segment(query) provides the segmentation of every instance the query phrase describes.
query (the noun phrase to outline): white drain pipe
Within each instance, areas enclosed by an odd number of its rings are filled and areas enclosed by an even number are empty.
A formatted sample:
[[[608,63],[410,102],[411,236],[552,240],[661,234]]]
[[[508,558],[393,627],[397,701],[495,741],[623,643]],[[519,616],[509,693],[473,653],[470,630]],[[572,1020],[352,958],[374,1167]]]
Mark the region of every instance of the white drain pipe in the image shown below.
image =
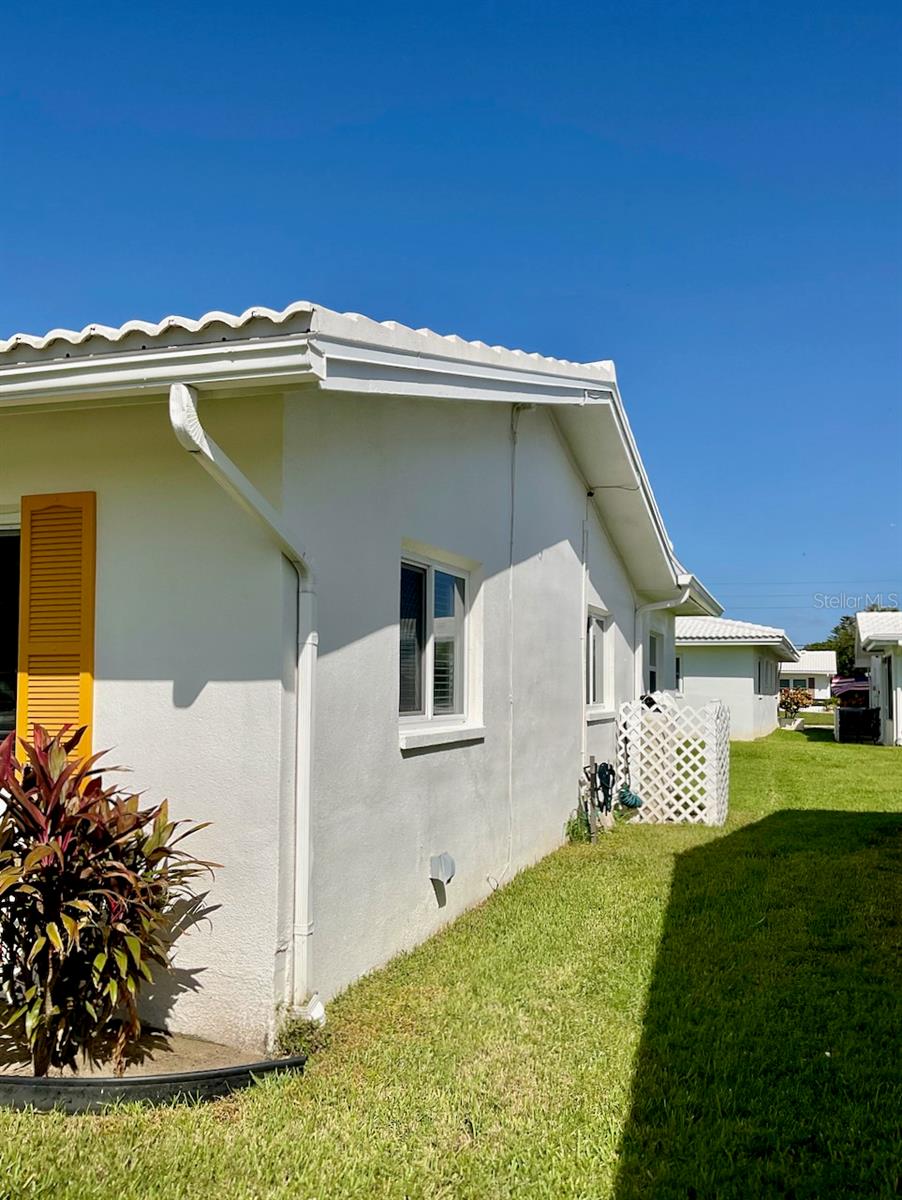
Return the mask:
[[[308,1013],[319,1020],[323,1009],[317,997],[309,997],[309,943],[313,928],[311,897],[311,815],[314,678],[318,645],[315,580],[309,557],[284,528],[281,515],[204,430],[197,413],[197,392],[187,384],[177,383],[170,386],[169,412],[172,428],[180,444],[246,512],[256,519],[297,573],[297,641],[295,737],[295,800],[293,816],[293,897],[288,998],[290,1004],[297,1008],[307,1002]]]
[[[634,681],[634,699],[638,699],[644,691],[644,662],[645,654],[644,639],[640,638],[640,632],[641,620],[648,612],[680,606],[685,603],[692,587],[687,586],[675,598],[652,602],[636,607],[634,611],[634,660],[635,664]]]

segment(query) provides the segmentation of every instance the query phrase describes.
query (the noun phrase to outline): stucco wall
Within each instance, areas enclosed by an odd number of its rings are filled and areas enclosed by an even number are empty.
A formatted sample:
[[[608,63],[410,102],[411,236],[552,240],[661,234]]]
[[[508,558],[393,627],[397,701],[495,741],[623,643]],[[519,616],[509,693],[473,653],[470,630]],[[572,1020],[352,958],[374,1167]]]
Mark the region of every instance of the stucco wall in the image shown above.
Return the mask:
[[[902,746],[902,648],[892,648],[894,650],[868,655],[869,675],[871,681],[870,704],[881,709],[881,743],[890,746],[897,745]],[[893,686],[892,700],[887,694],[884,659],[889,655],[892,659],[891,667]]]
[[[584,618],[581,557],[586,497],[545,411],[525,412],[520,419],[517,453],[512,623],[509,607],[509,546],[511,491],[510,407],[367,399],[299,393],[286,402],[286,512],[311,552],[319,582],[320,639],[315,740],[312,983],[325,996],[424,937],[561,842],[566,818],[574,807],[581,758]],[[411,539],[477,561],[482,615],[484,741],[401,752],[398,737],[398,577],[403,539]],[[589,510],[590,600],[613,611],[616,686],[630,695],[633,597],[621,565]],[[429,856],[446,849],[458,868],[441,908],[429,879]],[[594,752],[609,755],[613,724],[606,720],[587,731]],[[509,689],[510,637],[513,641],[513,692]]]
[[[635,594],[545,410],[521,413],[516,464],[513,575],[509,573],[511,502],[511,411],[509,406],[352,398],[304,390],[281,399],[209,400],[201,405],[204,423],[259,488],[283,508],[286,524],[311,553],[318,579],[319,642],[314,739],[311,983],[325,997],[420,940],[560,843],[575,802],[583,752],[613,758],[615,704],[633,695]],[[172,1027],[258,1048],[271,1028],[291,889],[291,848],[283,826],[292,801],[293,582],[274,546],[175,442],[162,403],[111,410],[0,417],[7,466],[0,481],[0,507],[34,491],[94,490],[98,497],[95,745],[115,747],[114,759],[134,769],[129,781],[154,801],[168,795],[175,816],[214,823],[196,839],[195,851],[222,864],[210,891],[211,918],[184,941],[177,957],[187,991],[153,998],[148,1015]],[[398,716],[398,576],[404,538],[473,560],[477,635],[482,645],[484,740],[401,752]],[[614,692],[610,712],[584,723],[585,602],[612,614],[607,644]],[[429,880],[429,857],[444,849],[454,855],[458,871],[441,904]],[[673,621],[664,613],[649,616],[664,636],[663,687],[672,685]]]
[[[761,652],[757,648],[745,646],[699,646],[681,645],[679,649],[683,679],[682,693],[688,702],[700,704],[712,699],[720,699],[729,707],[731,718],[731,738],[738,740],[750,740],[771,732],[777,725],[777,696],[756,694],[756,664]]]
[[[249,518],[239,511],[175,443],[164,404],[27,416],[0,416],[4,463],[0,481],[0,506],[16,505],[22,494],[90,490],[97,492],[98,527],[94,747],[112,747],[108,762],[132,768],[126,785],[143,790],[149,803],[169,797],[174,817],[213,822],[185,847],[220,864],[207,902],[218,909],[182,941],[178,954],[179,983],[189,987],[173,1006],[168,991],[155,995],[147,1015],[172,1027],[242,1044],[260,1046],[272,1011],[277,879],[283,600],[280,561]],[[275,502],[279,502],[281,478],[281,401],[221,402],[207,412],[211,429]]]
[[[815,699],[827,699],[831,696],[830,685],[831,675],[826,673],[813,673],[801,671],[783,670],[780,674],[780,678],[790,679],[805,678],[805,688],[810,691]],[[809,689],[807,681],[812,678],[816,681],[814,687]]]

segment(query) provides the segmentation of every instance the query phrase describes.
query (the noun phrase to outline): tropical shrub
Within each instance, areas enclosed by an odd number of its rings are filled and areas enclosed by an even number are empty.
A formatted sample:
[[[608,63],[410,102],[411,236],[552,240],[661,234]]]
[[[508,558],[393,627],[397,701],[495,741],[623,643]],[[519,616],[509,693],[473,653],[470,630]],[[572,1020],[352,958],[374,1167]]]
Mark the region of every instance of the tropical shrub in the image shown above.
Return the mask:
[[[0,742],[0,798],[6,806],[0,818],[0,984],[8,1011],[0,1020],[7,1032],[30,1055],[35,1076],[66,1066],[75,1069],[80,1051],[96,1062],[111,1056],[116,1074],[123,1072],[127,1053],[142,1036],[137,1004],[142,985],[170,966],[170,949],[178,930],[175,913],[193,896],[189,881],[213,867],[174,847],[181,839],[204,826],[195,825],[173,837],[181,822],[170,822],[167,803],[141,810],[138,795],[104,784],[96,764],[101,754],[85,758],[76,755],[83,728],[65,741],[69,727],[53,737],[36,725],[33,742],[21,741],[25,759],[17,758],[14,734]]]
[[[780,691],[780,708],[787,718],[794,719],[797,715],[800,709],[811,705],[813,698],[811,692],[805,689],[786,688]]]

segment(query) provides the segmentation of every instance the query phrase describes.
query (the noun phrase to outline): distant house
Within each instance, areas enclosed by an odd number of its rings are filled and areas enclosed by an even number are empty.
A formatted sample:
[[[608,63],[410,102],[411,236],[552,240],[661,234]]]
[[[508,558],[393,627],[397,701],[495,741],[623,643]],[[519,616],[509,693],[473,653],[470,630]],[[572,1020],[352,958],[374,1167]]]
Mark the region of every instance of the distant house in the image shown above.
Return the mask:
[[[674,614],[720,613],[721,607],[676,559],[624,411],[612,362],[578,364],[374,321],[301,301],[280,312],[266,309],[17,336],[0,342],[0,573],[0,729],[86,724],[95,750],[112,746],[150,802],[169,796],[175,817],[213,822],[197,839],[197,853],[223,864],[210,888],[211,918],[180,945],[177,962],[187,987],[177,998],[156,993],[151,1019],[171,1029],[262,1048],[282,1006],[316,1008],[355,978],[423,938],[561,842],[586,757],[613,758],[619,703],[675,684]],[[446,890],[448,853],[457,868]]]
[[[902,746],[902,612],[866,612],[856,613],[856,665],[869,667],[871,685],[870,706],[879,710],[881,744]]]
[[[716,698],[721,700],[729,707],[731,716],[731,737],[738,740],[749,740],[769,734],[778,725],[778,684],[782,664],[798,659],[798,652],[782,629],[732,619],[707,616],[676,616],[675,641],[677,660],[678,690],[688,701],[700,704]]]
[[[780,663],[780,688],[804,689],[810,692],[816,700],[828,699],[831,694],[831,678],[837,674],[836,652],[827,650],[800,650],[797,662]]]

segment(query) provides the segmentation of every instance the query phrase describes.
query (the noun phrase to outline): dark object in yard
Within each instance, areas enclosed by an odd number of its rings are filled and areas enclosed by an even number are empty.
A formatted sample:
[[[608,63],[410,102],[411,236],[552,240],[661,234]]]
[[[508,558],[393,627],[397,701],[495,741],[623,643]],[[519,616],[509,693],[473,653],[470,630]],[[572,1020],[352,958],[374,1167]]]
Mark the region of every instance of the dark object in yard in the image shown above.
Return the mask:
[[[627,784],[623,783],[618,791],[617,802],[623,807],[631,809],[638,809],[642,804],[642,799],[638,794],[630,790]]]
[[[624,777],[617,794],[617,802],[621,807],[636,810],[643,804],[640,796],[631,790],[630,783],[629,756],[629,738],[624,741]]]
[[[580,810],[584,817],[589,834],[589,841],[594,842],[597,836],[599,816],[604,817],[612,812],[612,797],[615,774],[613,766],[605,761],[596,765],[594,756],[590,756],[589,765],[582,769],[588,786],[587,794],[580,802]]]
[[[867,742],[878,743],[880,739],[880,731],[881,709],[875,708],[847,707],[842,705],[837,712],[838,730],[838,741],[842,743],[859,742]]]
[[[268,1074],[302,1071],[306,1060],[305,1054],[290,1057],[204,1070],[120,1077],[110,1076],[61,1077],[0,1075],[0,1106],[15,1109],[32,1108],[38,1111],[60,1110],[71,1114],[102,1109],[113,1104],[139,1101],[159,1105],[175,1102],[211,1101],[248,1087],[261,1077]]]
[[[597,768],[598,786],[602,796],[600,808],[603,813],[608,814],[612,809],[612,799],[615,774],[612,764],[602,761]]]

